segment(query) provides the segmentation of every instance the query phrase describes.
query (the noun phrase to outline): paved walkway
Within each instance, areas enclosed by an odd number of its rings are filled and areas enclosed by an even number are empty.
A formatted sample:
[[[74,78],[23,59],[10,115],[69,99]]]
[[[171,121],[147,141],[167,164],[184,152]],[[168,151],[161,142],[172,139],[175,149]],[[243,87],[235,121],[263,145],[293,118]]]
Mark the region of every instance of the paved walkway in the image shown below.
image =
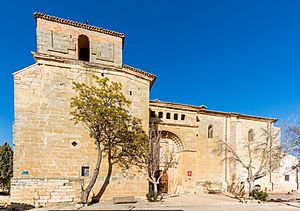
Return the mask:
[[[86,207],[82,207],[81,205],[68,206],[64,207],[54,207],[33,209],[37,211],[52,210],[165,210],[188,211],[194,211],[198,210],[205,211],[254,211],[258,210],[275,211],[291,211],[300,210],[300,206],[298,206],[298,203],[294,202],[289,205],[286,203],[279,203],[269,202],[261,204],[244,204],[235,199],[223,195],[197,194],[198,195],[186,196],[174,197],[170,197],[166,198],[163,202],[151,203],[144,201],[140,201],[134,204],[123,204],[115,205],[111,202],[103,202]]]

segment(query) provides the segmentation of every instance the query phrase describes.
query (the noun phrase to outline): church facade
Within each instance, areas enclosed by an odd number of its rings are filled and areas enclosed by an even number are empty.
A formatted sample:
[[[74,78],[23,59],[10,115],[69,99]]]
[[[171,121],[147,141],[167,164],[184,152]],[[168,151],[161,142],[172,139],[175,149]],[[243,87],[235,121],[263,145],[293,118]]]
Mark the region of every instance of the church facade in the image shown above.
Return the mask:
[[[239,151],[243,153],[241,146],[248,138],[249,131],[255,131],[255,137],[261,137],[262,127],[272,133],[279,130],[274,125],[275,119],[208,110],[205,106],[195,106],[149,100],[149,92],[157,76],[122,63],[122,52],[125,36],[121,33],[39,13],[35,13],[37,46],[37,52],[32,53],[36,63],[14,73],[14,94],[15,116],[13,131],[14,155],[14,173],[11,186],[11,201],[32,204],[36,206],[56,203],[79,202],[81,189],[86,185],[95,165],[96,150],[87,131],[70,120],[70,99],[76,94],[72,87],[74,82],[83,82],[89,84],[94,84],[91,75],[108,78],[122,84],[123,93],[132,103],[129,109],[132,114],[141,119],[145,131],[149,131],[149,123],[157,122],[162,135],[161,142],[167,145],[174,145],[178,163],[167,171],[163,179],[164,192],[171,194],[192,194],[205,191],[209,188],[214,190],[227,191],[229,186],[234,181],[246,180],[245,171],[240,166],[231,164],[227,161],[225,154],[217,154],[214,150],[221,139],[230,143]],[[110,199],[114,196],[134,196],[144,199],[149,186],[145,172],[136,172],[134,177],[127,177],[120,169],[114,169],[110,183],[103,199]],[[274,171],[256,182],[263,187],[269,190],[274,190],[279,179],[278,172]],[[101,186],[106,174],[107,166],[105,162],[101,166],[100,175],[91,194],[95,195]]]

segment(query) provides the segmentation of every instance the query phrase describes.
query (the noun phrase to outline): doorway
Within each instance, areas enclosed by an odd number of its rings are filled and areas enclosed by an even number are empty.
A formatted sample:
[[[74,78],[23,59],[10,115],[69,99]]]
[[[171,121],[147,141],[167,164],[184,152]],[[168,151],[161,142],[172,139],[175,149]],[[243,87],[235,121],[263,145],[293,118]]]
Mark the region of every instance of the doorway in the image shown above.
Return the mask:
[[[161,193],[168,193],[168,176],[167,172],[162,172],[162,170],[160,170],[156,172],[156,177],[157,179],[160,175],[161,176],[159,181],[158,190]]]

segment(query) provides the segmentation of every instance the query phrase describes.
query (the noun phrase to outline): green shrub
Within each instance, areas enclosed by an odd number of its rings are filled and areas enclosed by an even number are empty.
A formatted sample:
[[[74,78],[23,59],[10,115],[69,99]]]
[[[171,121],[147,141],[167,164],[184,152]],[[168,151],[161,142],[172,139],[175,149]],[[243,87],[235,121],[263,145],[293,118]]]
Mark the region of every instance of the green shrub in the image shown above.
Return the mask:
[[[146,197],[149,202],[154,202],[161,201],[163,198],[161,194],[159,193],[158,193],[155,195],[154,191],[150,191],[150,192],[146,194]]]
[[[266,201],[267,197],[268,197],[268,193],[265,192],[260,190],[255,190],[255,189],[251,191],[249,196],[254,198],[254,199],[262,201]]]

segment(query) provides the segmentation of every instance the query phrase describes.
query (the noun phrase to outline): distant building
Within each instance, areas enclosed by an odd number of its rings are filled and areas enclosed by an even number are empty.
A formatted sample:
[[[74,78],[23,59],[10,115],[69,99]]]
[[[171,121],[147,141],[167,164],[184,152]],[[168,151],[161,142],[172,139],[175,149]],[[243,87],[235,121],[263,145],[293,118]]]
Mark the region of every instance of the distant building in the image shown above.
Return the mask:
[[[13,139],[14,143],[14,174],[12,182],[11,201],[38,205],[67,202],[79,202],[81,187],[85,186],[95,165],[96,150],[90,139],[88,132],[82,126],[75,126],[74,122],[70,121],[70,98],[76,94],[72,87],[74,81],[92,84],[91,74],[95,74],[100,77],[107,77],[111,80],[122,83],[124,93],[132,102],[130,112],[135,116],[141,119],[144,129],[148,131],[150,122],[159,120],[159,128],[162,133],[162,143],[174,146],[178,157],[178,164],[167,171],[162,180],[161,185],[164,192],[172,194],[192,194],[204,191],[205,184],[209,183],[212,189],[226,191],[231,183],[245,180],[245,170],[238,165],[233,165],[228,162],[225,155],[217,155],[214,150],[219,140],[225,140],[233,145],[238,152],[244,153],[243,144],[248,140],[250,132],[257,139],[262,138],[262,128],[266,129],[271,132],[279,130],[274,125],[277,119],[252,116],[240,114],[208,110],[205,106],[195,106],[149,100],[149,92],[157,76],[124,64],[122,58],[124,42],[124,34],[39,13],[34,13],[37,24],[36,34],[37,44],[37,52],[32,53],[36,63],[13,74],[15,91],[14,100],[15,115]],[[104,199],[110,199],[114,196],[134,196],[144,198],[148,190],[148,184],[146,174],[136,172],[135,178],[126,178],[120,169],[115,169],[112,176],[111,181],[104,195]],[[273,172],[257,181],[265,189],[272,190],[279,185],[279,172]],[[96,194],[105,177],[107,163],[101,165],[100,175],[91,195]]]
[[[298,171],[299,159],[291,155],[287,155],[289,156],[284,157],[281,162],[280,164],[280,168],[279,172],[280,176],[280,186],[279,190],[282,191],[291,192],[295,192],[297,191],[299,187],[298,188],[299,183],[298,178]]]

